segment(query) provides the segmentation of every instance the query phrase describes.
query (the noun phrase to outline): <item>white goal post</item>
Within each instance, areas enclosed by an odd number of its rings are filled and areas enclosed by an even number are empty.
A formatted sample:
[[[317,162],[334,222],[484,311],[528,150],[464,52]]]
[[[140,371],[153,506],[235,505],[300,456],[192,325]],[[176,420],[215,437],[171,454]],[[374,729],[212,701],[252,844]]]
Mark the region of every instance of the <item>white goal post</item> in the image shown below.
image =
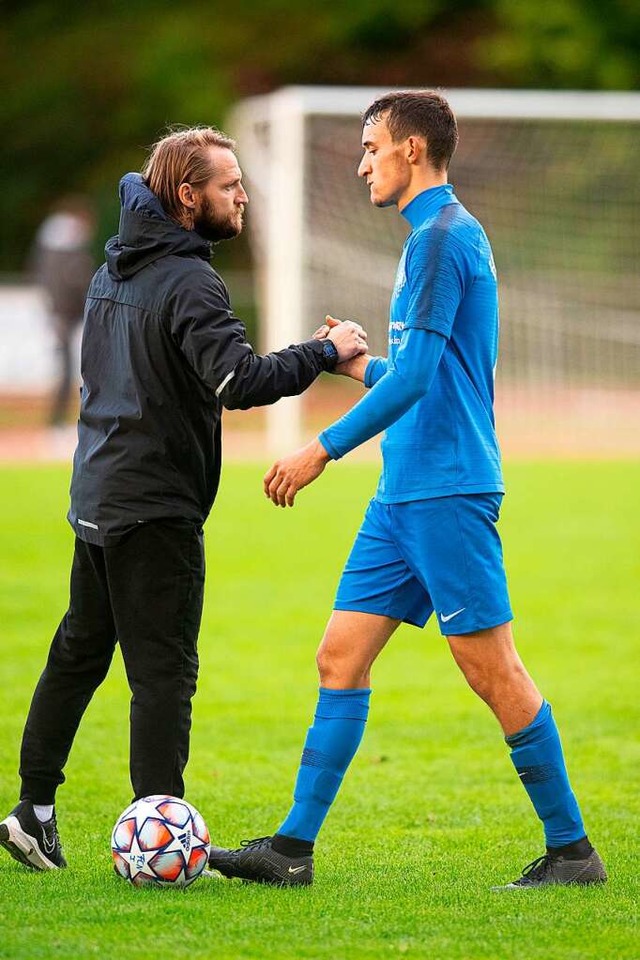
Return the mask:
[[[506,382],[545,396],[553,410],[556,387],[572,386],[640,388],[640,191],[637,164],[640,153],[640,93],[543,92],[454,89],[445,92],[459,120],[461,139],[450,174],[461,201],[485,224],[495,251],[501,285],[501,368]],[[373,210],[355,171],[360,158],[360,115],[386,88],[292,87],[241,102],[229,118],[250,194],[249,227],[255,260],[262,347],[268,351],[307,338],[328,312],[356,318],[367,324],[374,349],[384,353],[387,309],[395,268],[406,229],[396,211]],[[271,452],[294,449],[303,436],[301,399],[289,398],[268,409],[268,443]]]

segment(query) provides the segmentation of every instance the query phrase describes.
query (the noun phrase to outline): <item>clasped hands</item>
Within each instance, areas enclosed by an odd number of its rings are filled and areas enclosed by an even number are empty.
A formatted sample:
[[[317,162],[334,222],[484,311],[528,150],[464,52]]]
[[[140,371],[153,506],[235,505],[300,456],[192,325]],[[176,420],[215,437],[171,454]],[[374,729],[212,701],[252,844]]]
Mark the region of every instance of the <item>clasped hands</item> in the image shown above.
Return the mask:
[[[367,333],[360,324],[355,321],[349,320],[342,321],[327,314],[324,324],[315,331],[313,338],[318,340],[329,339],[333,342],[338,352],[339,361],[335,372],[350,375],[345,368],[352,361],[367,353]]]
[[[299,450],[276,461],[266,474],[263,481],[265,494],[277,507],[293,506],[297,492],[315,480],[323,471],[327,463],[331,458],[319,440],[316,438]],[[338,352],[339,361],[335,372],[360,380],[364,379],[364,370],[368,361],[366,331],[358,324],[352,320],[342,321],[327,315],[326,321],[313,335],[315,339],[331,338]]]

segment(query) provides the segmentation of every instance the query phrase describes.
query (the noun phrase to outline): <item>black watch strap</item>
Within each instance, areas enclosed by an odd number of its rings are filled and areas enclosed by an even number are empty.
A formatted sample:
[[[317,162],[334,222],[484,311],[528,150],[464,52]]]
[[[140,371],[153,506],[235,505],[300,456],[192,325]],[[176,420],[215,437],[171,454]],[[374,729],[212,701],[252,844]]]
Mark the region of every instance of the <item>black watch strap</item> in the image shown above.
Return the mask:
[[[322,355],[325,370],[330,371],[334,370],[339,360],[338,350],[332,340],[327,338],[320,341],[322,345]]]

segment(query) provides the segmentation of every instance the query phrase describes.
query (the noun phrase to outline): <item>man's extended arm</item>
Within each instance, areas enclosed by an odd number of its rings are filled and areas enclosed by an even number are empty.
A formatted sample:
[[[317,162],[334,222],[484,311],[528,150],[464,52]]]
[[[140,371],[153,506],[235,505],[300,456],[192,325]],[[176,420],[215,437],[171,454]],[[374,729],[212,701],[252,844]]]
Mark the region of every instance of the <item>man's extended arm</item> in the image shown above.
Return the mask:
[[[305,390],[323,370],[333,369],[334,364],[323,354],[323,341],[315,338],[263,356],[256,355],[247,340],[244,325],[232,312],[226,287],[220,277],[212,271],[199,279],[199,283],[188,282],[193,279],[187,275],[174,297],[174,308],[171,320],[171,333],[193,370],[215,393],[228,409],[242,409],[272,403],[285,396],[297,395]],[[349,321],[338,325],[328,333],[336,348],[339,361],[345,361],[358,354],[366,352],[366,334],[358,324]]]
[[[323,339],[314,339],[262,356],[257,355],[252,351],[240,360],[220,395],[226,409],[245,409],[255,406],[271,404],[282,397],[300,394],[314,381],[320,372],[334,369],[335,364],[328,364],[323,353]],[[366,334],[358,324],[347,322],[331,330],[326,339],[331,339],[337,349],[339,359],[348,361],[353,356],[366,350]]]

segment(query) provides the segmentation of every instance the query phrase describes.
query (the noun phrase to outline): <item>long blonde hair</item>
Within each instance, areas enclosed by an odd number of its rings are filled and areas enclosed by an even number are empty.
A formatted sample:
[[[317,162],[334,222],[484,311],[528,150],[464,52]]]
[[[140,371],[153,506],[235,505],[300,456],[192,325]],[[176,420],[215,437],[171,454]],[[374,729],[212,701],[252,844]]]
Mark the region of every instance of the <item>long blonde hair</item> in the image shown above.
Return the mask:
[[[184,218],[184,208],[178,196],[178,187],[185,182],[194,185],[205,182],[213,174],[209,152],[209,147],[221,147],[235,151],[235,141],[214,127],[199,126],[190,128],[176,129],[160,139],[152,146],[149,156],[142,170],[142,174],[148,186],[159,199],[168,216],[180,223]]]

